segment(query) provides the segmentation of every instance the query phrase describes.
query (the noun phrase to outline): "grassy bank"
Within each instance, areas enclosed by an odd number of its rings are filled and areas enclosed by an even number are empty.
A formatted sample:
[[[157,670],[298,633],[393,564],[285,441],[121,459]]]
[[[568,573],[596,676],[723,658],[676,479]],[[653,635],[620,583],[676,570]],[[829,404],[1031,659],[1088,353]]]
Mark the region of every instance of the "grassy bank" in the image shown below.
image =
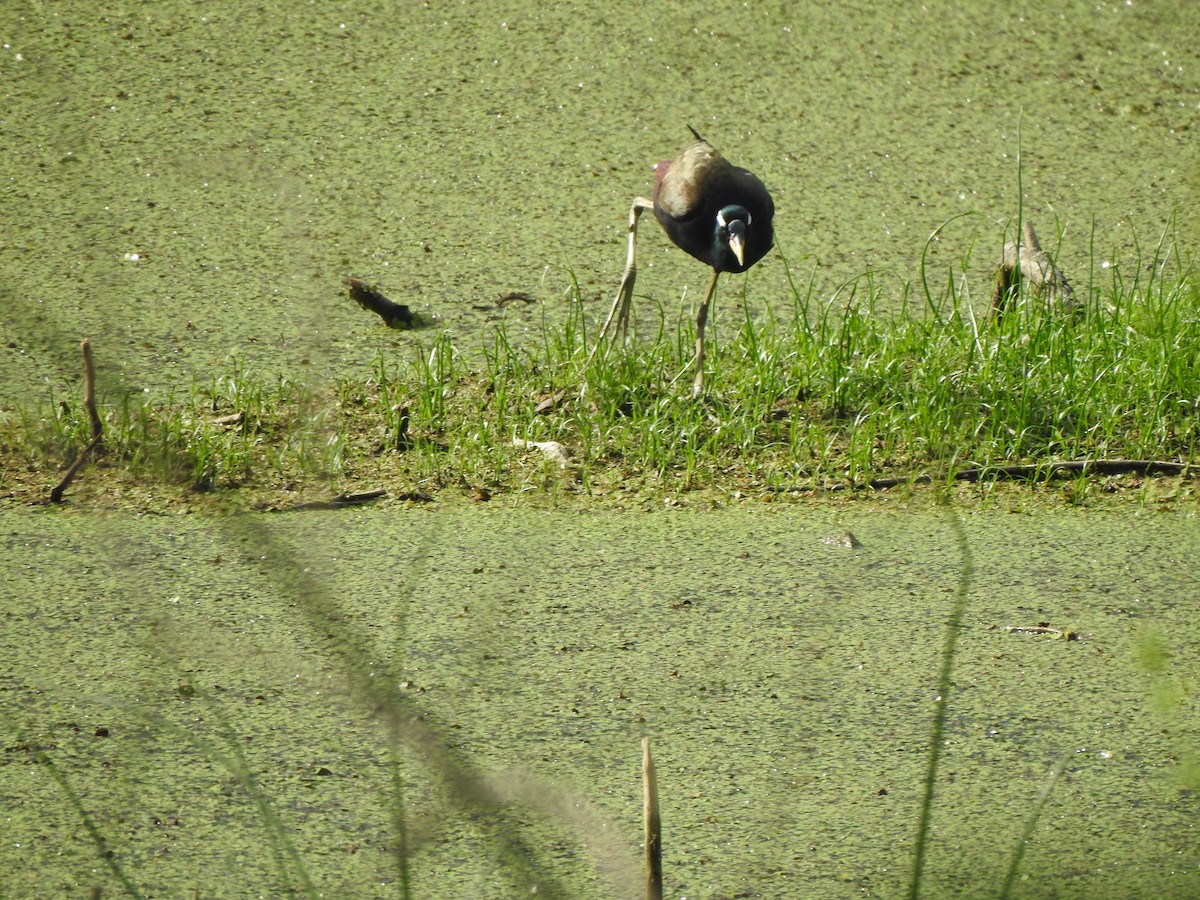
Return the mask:
[[[565,323],[544,326],[539,339],[515,345],[501,324],[479,347],[455,344],[448,335],[417,332],[409,359],[377,358],[372,377],[316,388],[231,363],[228,373],[178,396],[156,399],[98,397],[105,429],[103,451],[88,479],[98,491],[119,484],[125,496],[170,484],[179,495],[218,491],[267,506],[368,488],[414,498],[551,492],[589,497],[663,496],[705,491],[720,496],[775,496],[921,480],[946,483],[965,474],[987,485],[1007,466],[1030,465],[1035,482],[1063,460],[1152,460],[1188,465],[1196,460],[1200,397],[1200,290],[1179,251],[1159,251],[1128,266],[1094,267],[1085,283],[1076,278],[1079,307],[1073,312],[1024,292],[1000,323],[980,314],[987,300],[970,294],[963,279],[901,287],[899,299],[868,273],[824,297],[796,279],[786,308],[760,320],[738,319],[736,294],[747,282],[727,282],[703,401],[692,400],[690,308],[668,315],[642,300],[638,340],[592,355],[596,313],[574,298]],[[89,420],[79,396],[67,396],[6,412],[0,431],[6,492],[26,497],[44,493],[89,439]]]

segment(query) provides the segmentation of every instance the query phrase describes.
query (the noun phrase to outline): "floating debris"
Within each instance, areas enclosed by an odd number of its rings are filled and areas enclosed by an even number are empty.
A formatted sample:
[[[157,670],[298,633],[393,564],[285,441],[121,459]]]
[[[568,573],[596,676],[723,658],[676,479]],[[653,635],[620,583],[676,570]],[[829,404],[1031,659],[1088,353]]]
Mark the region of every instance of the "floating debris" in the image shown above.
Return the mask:
[[[1071,641],[1080,641],[1082,637],[1079,632],[1051,627],[1048,623],[1040,623],[1035,626],[1004,626],[1007,632],[1020,634],[1043,635],[1049,635],[1056,639]]]
[[[408,306],[393,302],[373,287],[354,277],[347,277],[348,295],[362,307],[379,315],[390,328],[411,328],[418,324],[417,318]]]
[[[863,545],[852,532],[847,531],[835,536],[827,536],[822,538],[821,542],[828,545],[842,546],[848,549],[861,549]]]

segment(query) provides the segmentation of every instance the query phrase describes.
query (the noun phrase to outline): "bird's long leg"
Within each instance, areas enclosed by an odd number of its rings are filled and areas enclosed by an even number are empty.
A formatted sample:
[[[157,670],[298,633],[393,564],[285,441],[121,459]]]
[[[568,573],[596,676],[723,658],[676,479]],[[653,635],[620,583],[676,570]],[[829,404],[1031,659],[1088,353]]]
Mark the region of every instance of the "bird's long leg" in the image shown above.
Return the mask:
[[[642,212],[653,209],[653,201],[640,197],[635,197],[630,208],[627,262],[618,291],[608,315],[598,335],[597,346],[607,336],[615,318],[616,328],[611,337],[614,342],[618,331],[624,336],[627,332],[632,302],[632,294],[636,276],[636,237],[638,221]]]
[[[693,389],[693,397],[700,397],[703,393],[705,351],[704,346],[704,334],[710,302],[714,294],[720,272],[714,269],[712,278],[705,295],[698,309],[696,320],[696,353],[695,357],[696,371]]]

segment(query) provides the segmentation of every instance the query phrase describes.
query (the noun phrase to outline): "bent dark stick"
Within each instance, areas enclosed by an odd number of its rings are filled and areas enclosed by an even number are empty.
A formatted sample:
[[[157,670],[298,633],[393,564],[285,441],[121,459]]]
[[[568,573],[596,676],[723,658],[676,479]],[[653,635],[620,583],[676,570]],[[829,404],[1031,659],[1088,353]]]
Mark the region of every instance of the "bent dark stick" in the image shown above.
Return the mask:
[[[53,488],[50,495],[51,502],[60,504],[64,493],[90,456],[103,440],[103,425],[96,408],[94,382],[94,366],[90,340],[84,339],[81,343],[84,368],[84,404],[89,417],[91,428],[91,440],[77,456],[58,485]]]
[[[1042,477],[1059,477],[1075,474],[1089,474],[1112,475],[1135,473],[1146,475],[1190,475],[1194,464],[1156,460],[1108,459],[1104,460],[1078,460],[1016,465],[972,467],[955,472],[951,478],[956,481],[977,482],[989,477],[1017,480],[1030,480]],[[891,477],[870,480],[866,486],[877,490],[895,487],[909,483],[927,484],[946,479],[927,474],[923,474],[913,477]]]

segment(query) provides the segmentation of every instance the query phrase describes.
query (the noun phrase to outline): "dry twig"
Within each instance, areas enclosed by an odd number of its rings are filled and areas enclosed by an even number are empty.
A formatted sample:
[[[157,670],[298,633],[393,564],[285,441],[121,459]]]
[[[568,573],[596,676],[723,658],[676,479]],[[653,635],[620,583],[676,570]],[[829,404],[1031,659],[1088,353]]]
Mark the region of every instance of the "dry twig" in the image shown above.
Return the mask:
[[[52,503],[60,503],[64,493],[90,456],[100,445],[103,439],[103,425],[96,408],[94,366],[90,342],[87,338],[81,342],[84,370],[84,404],[91,424],[91,440],[80,452],[59,483],[51,490],[50,499]]]

